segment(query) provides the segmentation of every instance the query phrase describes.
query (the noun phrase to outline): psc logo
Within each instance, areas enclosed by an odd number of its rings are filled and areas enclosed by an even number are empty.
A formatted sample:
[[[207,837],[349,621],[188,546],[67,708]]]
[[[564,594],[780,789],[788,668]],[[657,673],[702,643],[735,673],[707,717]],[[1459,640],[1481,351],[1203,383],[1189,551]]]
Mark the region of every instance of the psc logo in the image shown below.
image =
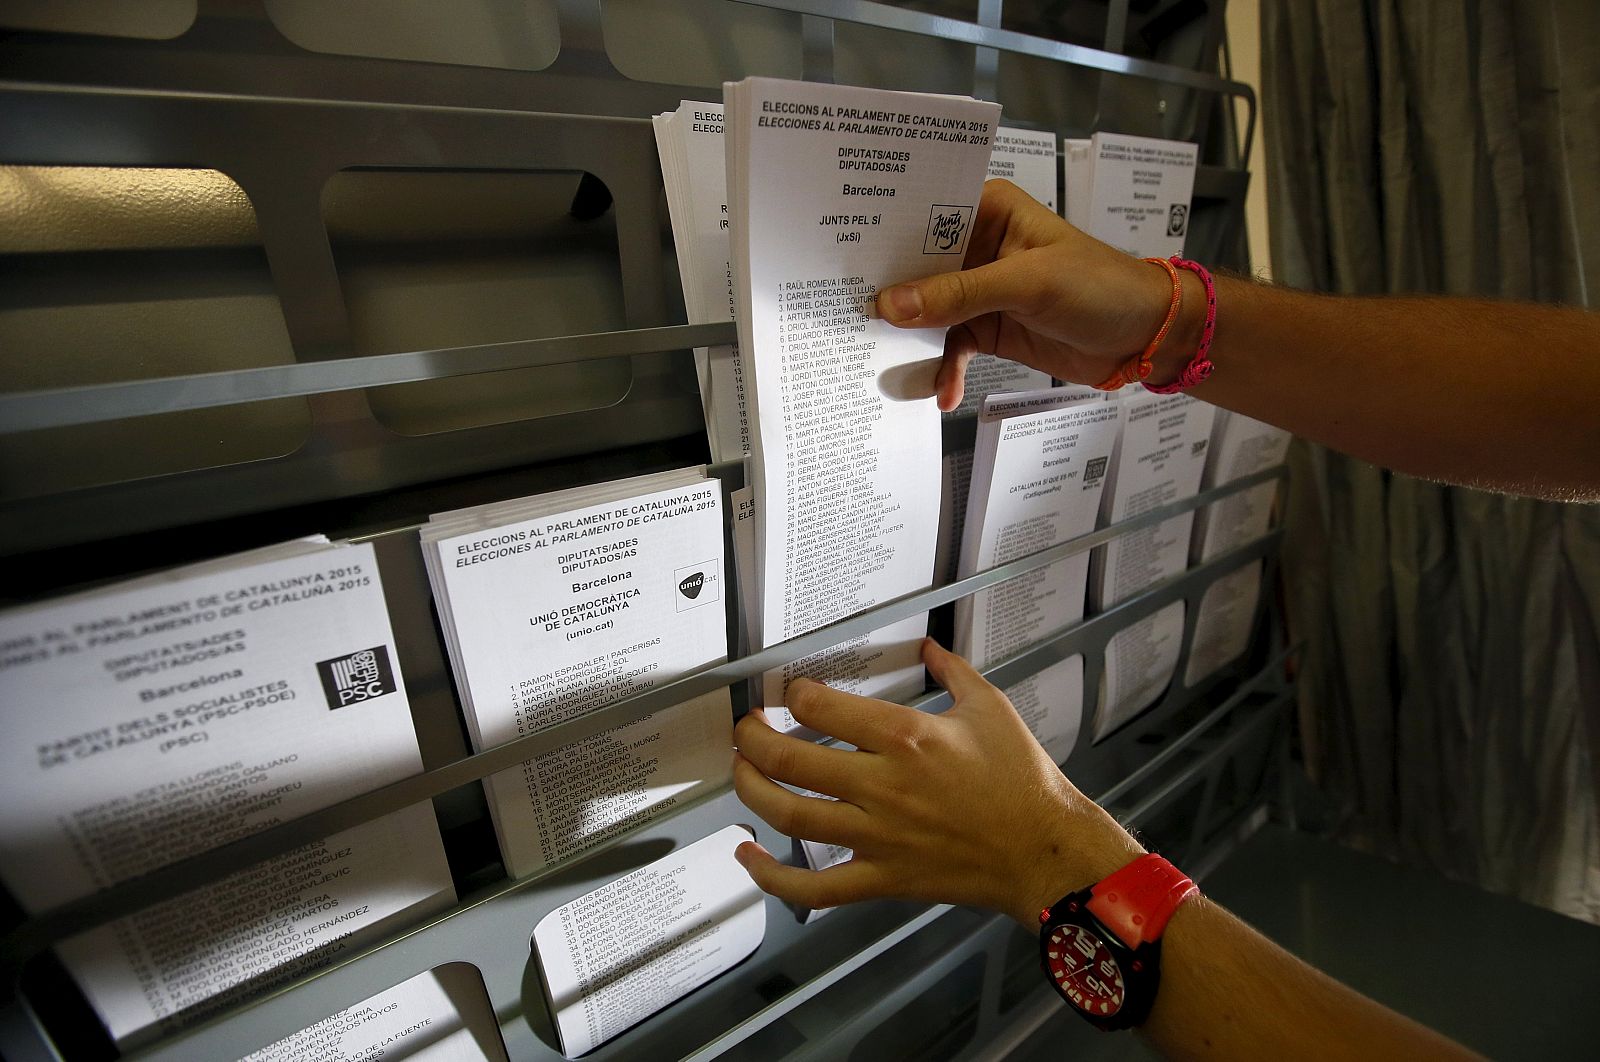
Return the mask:
[[[316,666],[330,710],[361,703],[396,691],[397,687],[386,646],[380,645],[343,656],[319,662]]]

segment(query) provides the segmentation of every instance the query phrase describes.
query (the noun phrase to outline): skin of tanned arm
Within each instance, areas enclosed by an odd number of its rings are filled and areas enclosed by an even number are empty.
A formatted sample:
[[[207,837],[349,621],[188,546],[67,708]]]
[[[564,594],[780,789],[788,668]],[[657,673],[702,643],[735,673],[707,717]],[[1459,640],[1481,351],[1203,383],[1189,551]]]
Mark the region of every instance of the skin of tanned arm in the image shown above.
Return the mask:
[[[1568,307],[1473,299],[1320,296],[1220,275],[1212,377],[1190,391],[1195,397],[1275,425],[1361,459],[1425,478],[1558,500],[1600,500],[1600,315]],[[966,363],[974,353],[995,353],[1078,383],[1099,383],[1145,346],[1162,322],[1171,291],[1166,271],[1093,240],[1003,180],[986,184],[963,270],[889,287],[878,295],[878,315],[901,327],[948,327],[945,362],[939,377],[941,409],[958,403]],[[1198,276],[1184,270],[1182,307],[1176,326],[1155,354],[1153,384],[1174,380],[1197,346],[1204,317],[1204,291]]]

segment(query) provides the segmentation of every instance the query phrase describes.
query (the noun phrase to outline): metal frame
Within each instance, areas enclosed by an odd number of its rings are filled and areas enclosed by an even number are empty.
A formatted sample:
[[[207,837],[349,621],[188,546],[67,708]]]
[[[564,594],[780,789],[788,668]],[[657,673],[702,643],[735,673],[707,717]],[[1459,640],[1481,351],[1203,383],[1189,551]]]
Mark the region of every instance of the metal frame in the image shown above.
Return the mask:
[[[310,53],[268,33],[236,54],[213,52],[223,20],[267,19],[262,0],[199,0],[199,29],[169,42],[17,34],[0,42],[0,164],[211,166],[231,176],[251,199],[297,361],[288,365],[0,395],[0,436],[287,397],[307,400],[312,436],[290,456],[3,503],[2,556],[476,474],[581,459],[590,475],[630,472],[618,447],[685,439],[702,428],[696,399],[671,383],[689,348],[731,339],[732,325],[683,326],[661,268],[660,179],[647,115],[712,90],[629,80],[607,56],[599,0],[557,0],[563,48],[546,71],[489,70],[409,62]],[[319,204],[324,181],[346,167],[425,168],[593,172],[613,192],[625,320],[617,331],[357,357]],[[28,958],[59,940],[340,829],[431,798],[444,823],[482,821],[479,779],[540,752],[761,672],[1284,474],[1268,471],[961,581],[903,597],[814,633],[712,668],[521,740],[472,756],[462,748],[444,655],[426,622],[427,594],[412,527],[392,520],[375,536],[408,687],[431,689],[412,698],[426,772],[104,891],[25,922],[0,943],[0,1051],[17,1060],[56,1057],[18,982]],[[855,1043],[941,972],[986,953],[981,1022],[999,1044],[1006,1022],[1030,1032],[1034,1004],[1000,1013],[994,982],[1002,966],[1006,927],[992,919],[975,928],[952,908],[881,903],[840,910],[805,928],[770,899],[768,941],[743,967],[597,1050],[591,1057],[715,1057],[786,1021],[813,1032],[812,1056]],[[725,789],[617,838],[578,862],[469,892],[453,910],[352,951],[349,957],[137,1053],[159,1059],[223,1057],[264,1045],[441,962],[469,960],[483,973],[513,1057],[557,1057],[520,1013],[539,999],[527,945],[533,922],[565,900],[747,813]],[[1220,835],[1209,822],[1220,773],[1288,702],[1281,645],[1257,638],[1250,675],[1241,661],[1189,688],[1183,681],[1201,598],[1212,582],[1243,564],[1264,563],[1269,587],[1281,535],[1277,533],[1177,576],[986,670],[1002,687],[1080,653],[1088,702],[1097,688],[1105,645],[1116,631],[1176,600],[1188,603],[1175,681],[1158,703],[1096,745],[1085,730],[1065,766],[1085,790],[1138,819],[1203,786],[1190,846]],[[1003,30],[1001,0],[979,0],[974,24],[857,0],[735,0],[797,15],[804,76],[832,81],[838,21],[973,45],[973,93],[993,97],[1001,52],[1102,71],[1102,100],[1121,77],[1152,81],[1247,104],[1243,143],[1197,171],[1195,193],[1241,218],[1256,116],[1254,91],[1215,74],[1118,54],[1111,30],[1128,22],[1128,0],[1110,0],[1105,50]],[[362,391],[389,385],[626,356],[635,382],[620,405],[524,423],[474,428],[433,437],[399,437],[375,420]],[[943,940],[929,971],[866,1003],[829,992],[853,972]],[[970,443],[971,420],[946,423],[946,448]],[[741,465],[714,469],[729,490],[743,481]],[[949,698],[935,692],[914,702],[921,710],[942,711]],[[791,985],[772,1002],[753,990],[763,984]],[[139,128],[140,137],[106,139],[106,127]],[[789,840],[751,822],[769,848]]]

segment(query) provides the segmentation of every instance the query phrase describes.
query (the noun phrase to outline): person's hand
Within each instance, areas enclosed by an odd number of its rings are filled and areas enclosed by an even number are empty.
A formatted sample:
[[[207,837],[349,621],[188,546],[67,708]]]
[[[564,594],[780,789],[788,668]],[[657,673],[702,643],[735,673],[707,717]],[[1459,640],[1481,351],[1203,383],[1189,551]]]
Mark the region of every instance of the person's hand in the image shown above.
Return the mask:
[[[1004,695],[962,659],[927,639],[922,656],[931,673],[954,696],[954,707],[939,715],[837,691],[812,681],[795,681],[788,688],[787,706],[800,723],[857,746],[855,751],[819,745],[776,732],[758,710],[748,714],[735,729],[734,785],[744,804],[782,834],[850,847],[855,855],[844,864],[818,871],[782,864],[755,842],[742,843],[735,853],[761,889],[804,907],[819,908],[879,897],[974,905],[1007,913],[1026,925],[1036,924],[1038,911],[1071,890],[1087,887],[1144,851],[1111,817],[1081,794],[1049,759]],[[779,781],[839,799],[831,800],[794,794]]]
[[[939,408],[949,411],[960,403],[966,365],[974,353],[986,353],[1013,360],[1071,382],[1098,385],[1144,348],[1161,326],[1171,297],[1171,280],[1162,267],[1133,258],[1081,232],[1008,181],[999,178],[986,182],[961,270],[887,287],[877,295],[877,315],[899,327],[950,327],[938,380]],[[1160,349],[1154,381],[1178,374],[1185,351],[1194,349],[1203,298],[1198,279],[1185,272],[1185,313]],[[1167,367],[1160,353],[1175,361]]]

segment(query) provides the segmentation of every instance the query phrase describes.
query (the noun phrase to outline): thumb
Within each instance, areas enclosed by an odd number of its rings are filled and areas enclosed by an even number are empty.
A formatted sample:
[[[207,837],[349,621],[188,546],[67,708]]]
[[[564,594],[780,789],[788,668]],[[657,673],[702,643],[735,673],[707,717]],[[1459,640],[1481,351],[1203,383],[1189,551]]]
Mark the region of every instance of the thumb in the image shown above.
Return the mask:
[[[876,303],[879,316],[890,324],[900,327],[945,327],[961,323],[986,313],[1022,309],[1030,294],[1037,295],[1036,284],[1030,285],[1016,263],[1001,259],[973,268],[943,273],[880,290]]]
[[[992,688],[990,684],[968,661],[944,648],[931,638],[925,638],[923,644],[923,661],[936,682],[951,693],[952,697],[959,702],[964,698]]]

